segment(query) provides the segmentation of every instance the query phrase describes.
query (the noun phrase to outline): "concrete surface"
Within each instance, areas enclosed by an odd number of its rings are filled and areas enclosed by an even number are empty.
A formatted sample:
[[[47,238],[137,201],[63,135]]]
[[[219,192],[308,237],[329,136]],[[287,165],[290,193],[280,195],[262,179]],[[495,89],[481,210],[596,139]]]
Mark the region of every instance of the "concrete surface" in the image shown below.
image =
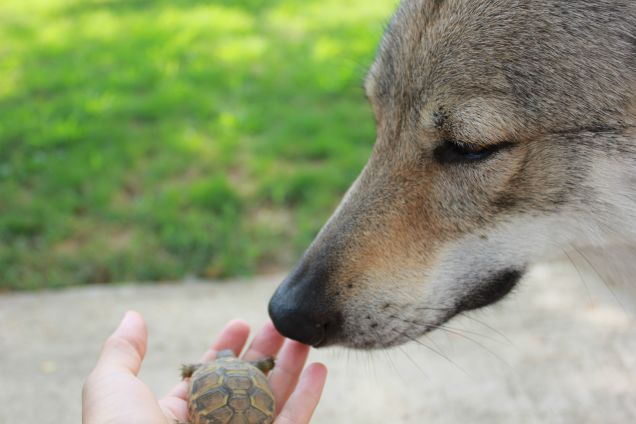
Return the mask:
[[[334,349],[312,352],[312,359],[326,362],[331,374],[314,423],[348,423],[451,423],[636,423],[636,329],[633,312],[621,305],[627,300],[614,296],[592,274],[580,276],[569,263],[537,267],[525,280],[515,295],[498,305],[448,324],[460,334],[440,332],[421,340],[426,346],[415,344],[387,352],[367,353]],[[0,423],[80,423],[80,394],[83,378],[90,371],[101,343],[128,308],[143,312],[149,325],[150,345],[142,376],[160,395],[176,382],[178,364],[196,359],[219,328],[230,318],[243,317],[256,326],[266,319],[265,303],[280,277],[225,283],[187,283],[172,285],[146,285],[90,287],[53,292],[0,295]],[[432,351],[444,352],[449,361]]]

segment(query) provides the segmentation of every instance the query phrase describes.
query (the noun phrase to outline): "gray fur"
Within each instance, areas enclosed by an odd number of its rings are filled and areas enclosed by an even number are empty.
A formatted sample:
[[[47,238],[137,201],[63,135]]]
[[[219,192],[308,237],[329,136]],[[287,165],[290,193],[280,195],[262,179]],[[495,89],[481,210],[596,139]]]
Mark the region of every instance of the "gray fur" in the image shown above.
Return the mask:
[[[335,343],[366,349],[404,343],[430,330],[462,311],[497,301],[511,289],[529,264],[571,248],[584,249],[620,245],[632,250],[636,243],[636,4],[634,0],[404,0],[391,21],[365,83],[378,123],[378,138],[370,161],[292,274],[278,290],[269,308],[275,323],[286,334],[276,317],[281,308],[287,317],[312,318],[305,328],[330,328],[311,338],[321,345]],[[494,152],[482,160],[465,160],[464,149]]]

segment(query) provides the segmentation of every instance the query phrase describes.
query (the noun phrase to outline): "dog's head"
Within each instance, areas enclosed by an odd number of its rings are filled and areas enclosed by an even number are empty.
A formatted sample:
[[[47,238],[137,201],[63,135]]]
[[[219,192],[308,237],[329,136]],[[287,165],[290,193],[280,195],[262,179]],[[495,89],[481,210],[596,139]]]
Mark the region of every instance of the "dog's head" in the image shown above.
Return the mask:
[[[608,193],[598,189],[599,162],[610,160],[626,143],[632,121],[636,58],[636,8],[632,0],[615,1],[511,0],[484,1],[462,0],[407,0],[400,6],[389,27],[366,80],[366,92],[377,119],[377,140],[370,160],[296,268],[277,290],[270,304],[270,314],[277,328],[286,336],[313,345],[339,344],[362,348],[384,347],[402,343],[428,332],[459,313],[491,304],[506,295],[521,278],[527,265],[553,249],[594,236],[591,214],[600,214]]]

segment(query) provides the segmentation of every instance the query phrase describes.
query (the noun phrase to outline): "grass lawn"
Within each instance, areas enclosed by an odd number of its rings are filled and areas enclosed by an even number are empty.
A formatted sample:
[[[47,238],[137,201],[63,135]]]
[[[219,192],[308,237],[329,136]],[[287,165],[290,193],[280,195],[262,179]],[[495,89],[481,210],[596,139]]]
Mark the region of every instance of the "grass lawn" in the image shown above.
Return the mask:
[[[0,0],[0,289],[30,289],[105,282],[173,280],[189,276],[212,278],[242,275],[290,266],[310,241],[366,161],[374,140],[374,123],[360,85],[396,0]]]

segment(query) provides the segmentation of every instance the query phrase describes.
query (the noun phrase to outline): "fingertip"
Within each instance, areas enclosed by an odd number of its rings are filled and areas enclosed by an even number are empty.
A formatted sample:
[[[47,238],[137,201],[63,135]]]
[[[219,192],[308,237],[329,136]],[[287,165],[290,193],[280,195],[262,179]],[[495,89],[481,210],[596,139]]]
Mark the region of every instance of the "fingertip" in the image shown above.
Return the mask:
[[[123,319],[126,320],[127,318],[140,320],[142,321],[144,320],[142,314],[135,310],[131,310],[133,309],[126,311]]]
[[[308,365],[305,372],[309,374],[312,374],[320,377],[321,376],[326,378],[328,374],[328,369],[325,364],[319,362],[315,362]]]
[[[268,320],[261,328],[258,334],[263,336],[270,340],[278,342],[282,345],[284,338],[277,330],[271,320]]]
[[[290,340],[290,342],[295,349],[309,352],[311,346],[308,345],[294,340]]]
[[[244,331],[249,332],[250,330],[250,326],[245,320],[238,318],[240,319],[233,319],[228,322],[225,326],[223,331],[228,330],[240,331]]]
[[[285,338],[277,331],[271,320],[267,320],[260,328],[256,334],[255,339],[267,340],[273,343],[278,343],[282,344]]]
[[[309,354],[310,346],[304,344],[294,340],[286,339],[283,349],[284,351],[281,356],[297,358],[300,357],[305,357]]]
[[[284,342],[284,337],[279,334],[271,322],[272,321],[268,321],[259,329],[251,343],[244,353],[244,359],[249,360],[262,359],[260,358],[271,356],[276,356]]]
[[[132,327],[141,327],[141,326],[145,327],[145,321],[143,317],[139,312],[132,310],[126,311],[119,324],[118,329]]]
[[[235,355],[239,355],[244,345],[248,338],[251,331],[250,325],[244,319],[234,319],[229,321],[222,330],[219,337],[212,346],[215,350],[219,351],[223,349],[222,345],[227,344],[226,348],[232,350]]]
[[[237,355],[241,352],[249,336],[250,331],[250,327],[248,323],[241,319],[234,319],[226,324],[208,350],[203,356],[201,360],[204,362],[213,360],[218,352],[226,349],[231,350]]]
[[[300,373],[309,355],[310,347],[297,341],[286,339],[277,360],[286,368],[296,369],[296,373]]]
[[[227,323],[221,331],[220,335],[215,344],[217,348],[219,342],[229,339],[244,339],[243,344],[248,337],[251,331],[251,327],[245,320],[241,319],[233,319]],[[237,352],[235,347],[231,345],[231,348],[237,356],[239,354],[241,349],[240,348]]]
[[[141,314],[133,311],[128,311],[124,315],[120,323],[113,333],[106,339],[96,366],[95,370],[124,370],[137,375],[146,352],[147,344],[147,331],[145,322]]]
[[[133,310],[129,310],[124,315],[118,327],[112,336],[121,337],[133,346],[142,359],[145,355],[147,342],[147,327],[144,318],[140,313]]]
[[[186,381],[181,381],[166,395],[166,399],[168,397],[174,397],[182,399],[187,401],[189,383]]]
[[[312,363],[306,368],[301,377],[302,380],[308,381],[308,383],[318,388],[316,390],[321,390],[325,383],[328,375],[328,369],[324,364],[320,363]]]
[[[268,331],[276,334],[281,337],[283,337],[278,331],[273,323],[274,322],[270,319],[267,319],[265,323],[262,328],[264,331],[265,329]]]

